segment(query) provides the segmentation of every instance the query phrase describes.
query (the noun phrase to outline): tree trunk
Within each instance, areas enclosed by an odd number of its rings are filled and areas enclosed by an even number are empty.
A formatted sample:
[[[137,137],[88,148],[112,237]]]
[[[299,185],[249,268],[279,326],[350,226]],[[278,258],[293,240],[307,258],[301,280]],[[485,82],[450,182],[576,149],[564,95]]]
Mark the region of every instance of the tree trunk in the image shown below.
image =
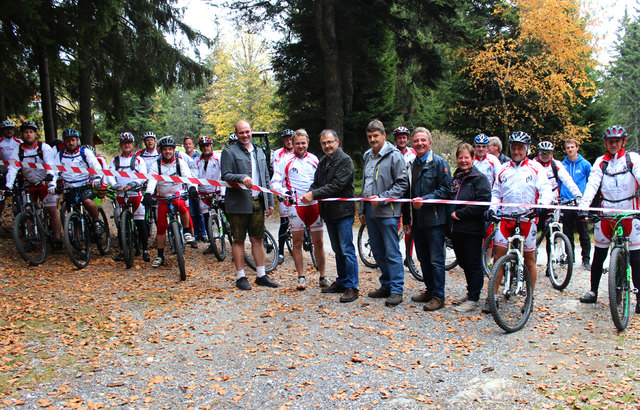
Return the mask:
[[[41,104],[42,109],[44,134],[46,142],[52,142],[55,138],[55,130],[53,118],[52,101],[50,82],[48,59],[46,54],[46,50],[44,46],[40,45],[37,47],[38,70],[40,82]]]
[[[350,55],[346,56],[342,56],[341,75],[342,73],[342,84],[343,100],[344,114],[346,115],[350,114],[353,110],[353,92],[354,94],[353,85],[353,57]]]
[[[336,33],[335,0],[318,0],[316,7],[316,34],[323,57],[325,96],[325,107],[326,127],[335,130],[342,141],[344,128],[344,113],[341,76],[338,45]]]
[[[53,128],[52,139],[50,140],[47,139],[47,142],[51,142],[57,138],[58,123],[57,110],[57,101],[55,91],[55,79],[50,76],[49,80],[50,86],[51,105]]]
[[[7,118],[6,103],[5,99],[6,99],[5,95],[6,96],[4,88],[1,84],[0,87],[0,120],[3,120]]]
[[[92,107],[91,109],[91,74],[89,66],[89,52],[86,45],[82,45],[80,51],[79,84],[79,105],[80,127],[81,140],[83,145],[93,145]]]

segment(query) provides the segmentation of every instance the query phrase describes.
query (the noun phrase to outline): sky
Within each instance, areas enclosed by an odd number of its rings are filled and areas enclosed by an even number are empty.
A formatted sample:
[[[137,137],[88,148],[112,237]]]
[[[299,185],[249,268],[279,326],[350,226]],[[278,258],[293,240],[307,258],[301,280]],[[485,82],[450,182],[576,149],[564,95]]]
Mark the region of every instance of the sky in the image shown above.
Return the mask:
[[[587,10],[589,10],[592,16],[596,16],[596,23],[591,30],[597,38],[597,42],[599,49],[597,59],[604,68],[612,59],[614,55],[614,45],[619,22],[627,9],[632,16],[637,14],[636,8],[640,8],[637,0],[583,0]],[[184,9],[183,20],[192,27],[198,30],[203,34],[211,38],[215,37],[217,33],[216,18],[218,21],[222,39],[230,40],[235,32],[235,25],[232,21],[232,17],[222,5],[226,0],[178,0],[177,6]],[[279,39],[278,34],[272,31],[261,33],[267,39],[272,41]],[[199,47],[202,60],[210,52],[206,46]],[[182,44],[186,48],[186,41],[178,39]]]

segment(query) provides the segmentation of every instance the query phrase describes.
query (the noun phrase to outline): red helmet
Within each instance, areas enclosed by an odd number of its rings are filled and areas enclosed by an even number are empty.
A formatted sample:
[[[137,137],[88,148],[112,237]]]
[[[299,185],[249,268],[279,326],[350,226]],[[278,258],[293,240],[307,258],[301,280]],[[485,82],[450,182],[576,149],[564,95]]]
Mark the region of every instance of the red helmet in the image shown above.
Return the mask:
[[[207,136],[202,136],[198,141],[198,145],[201,146],[206,145],[214,143],[213,142],[211,138]]]

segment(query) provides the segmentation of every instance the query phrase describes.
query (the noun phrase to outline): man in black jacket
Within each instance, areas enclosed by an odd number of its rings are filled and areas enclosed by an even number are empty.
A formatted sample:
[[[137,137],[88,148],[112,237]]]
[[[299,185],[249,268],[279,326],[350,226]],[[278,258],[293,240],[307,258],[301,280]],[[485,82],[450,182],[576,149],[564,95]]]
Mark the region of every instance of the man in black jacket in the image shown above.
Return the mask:
[[[343,293],[339,301],[345,303],[355,301],[359,294],[358,287],[359,283],[358,266],[353,239],[353,227],[355,211],[355,206],[354,202],[328,201],[319,201],[319,208],[320,214],[325,222],[333,250],[336,256],[337,278],[330,286],[321,290],[322,293]],[[339,139],[335,130],[327,129],[320,132],[320,142],[325,155],[319,162],[310,191],[304,194],[300,200],[304,203],[308,203],[314,200],[333,197],[354,198],[354,167],[351,159],[339,146]]]

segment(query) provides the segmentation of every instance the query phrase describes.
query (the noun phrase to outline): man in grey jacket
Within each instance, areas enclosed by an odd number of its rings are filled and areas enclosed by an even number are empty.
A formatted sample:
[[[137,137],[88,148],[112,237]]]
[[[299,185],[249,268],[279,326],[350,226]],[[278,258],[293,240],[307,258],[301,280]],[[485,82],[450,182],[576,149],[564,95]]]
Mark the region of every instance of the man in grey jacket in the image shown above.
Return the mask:
[[[257,275],[256,285],[278,288],[278,284],[269,278],[265,271],[263,240],[265,229],[265,215],[270,216],[274,210],[273,194],[252,190],[253,185],[267,187],[270,181],[265,154],[261,149],[252,143],[252,129],[248,121],[240,120],[235,127],[235,133],[238,138],[238,143],[230,146],[221,153],[221,168],[223,181],[234,182],[244,185],[247,189],[241,189],[227,188],[225,195],[225,206],[232,230],[233,243],[232,248],[233,261],[237,271],[236,280],[236,286],[242,290],[250,290],[251,286],[245,276],[244,263],[244,242],[248,231],[252,247],[252,251],[256,266]]]
[[[390,306],[397,305],[402,302],[402,298],[404,282],[404,269],[402,257],[399,247],[398,229],[401,212],[401,204],[397,202],[384,202],[374,200],[378,198],[402,198],[409,185],[405,160],[399,150],[386,140],[386,134],[383,123],[378,120],[373,120],[368,125],[366,130],[368,141],[371,147],[364,155],[364,167],[362,185],[362,197],[371,201],[361,202],[360,215],[361,223],[366,223],[369,236],[369,241],[374,258],[381,271],[380,280],[380,288],[367,294],[372,298],[386,298],[385,305]]]

